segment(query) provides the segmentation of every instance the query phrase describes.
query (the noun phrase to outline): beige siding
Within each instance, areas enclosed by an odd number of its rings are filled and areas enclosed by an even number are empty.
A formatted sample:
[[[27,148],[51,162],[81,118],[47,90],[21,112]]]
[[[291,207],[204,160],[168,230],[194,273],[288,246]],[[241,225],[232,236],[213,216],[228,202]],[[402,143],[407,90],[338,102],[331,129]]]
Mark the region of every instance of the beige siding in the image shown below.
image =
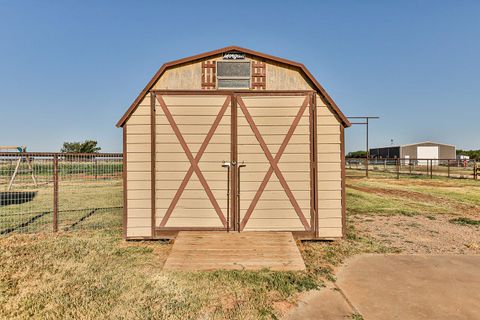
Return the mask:
[[[246,106],[274,158],[288,130],[306,97],[259,97],[247,97],[242,97]],[[310,176],[309,113],[307,108],[278,165],[306,219],[310,224]],[[273,173],[244,230],[256,231],[263,230],[305,230],[276,175]],[[271,166],[242,112],[239,107],[238,114],[238,159],[245,162],[247,166],[242,169],[241,183],[240,217],[244,217],[265,175]]]
[[[342,237],[342,196],[341,181],[342,177],[341,170],[341,125],[330,110],[326,106],[317,94],[317,133],[318,189],[318,199],[319,207],[318,211],[319,237]]]
[[[313,87],[309,83],[309,82],[297,68],[289,67],[282,64],[272,63],[274,62],[268,62],[266,68],[266,90],[313,90]]]
[[[190,166],[190,162],[162,109],[157,106],[156,127],[156,222],[159,227]],[[164,100],[190,150],[195,157],[222,106],[226,100],[227,96],[163,96]],[[199,163],[202,173],[225,217],[226,214],[226,171],[221,166],[223,160],[228,161],[230,157],[230,104]],[[195,171],[191,176],[187,185],[165,226],[166,227],[222,227],[222,224]]]
[[[166,70],[154,86],[154,89],[159,90],[170,90],[174,89],[195,90],[201,90],[201,76],[202,72],[201,67],[201,62],[197,62],[195,63],[191,63],[172,68]]]
[[[151,236],[151,148],[150,139],[151,141],[150,129],[150,97],[148,94],[126,123],[127,130],[126,141],[127,163],[126,162],[127,176],[127,237],[146,237]]]

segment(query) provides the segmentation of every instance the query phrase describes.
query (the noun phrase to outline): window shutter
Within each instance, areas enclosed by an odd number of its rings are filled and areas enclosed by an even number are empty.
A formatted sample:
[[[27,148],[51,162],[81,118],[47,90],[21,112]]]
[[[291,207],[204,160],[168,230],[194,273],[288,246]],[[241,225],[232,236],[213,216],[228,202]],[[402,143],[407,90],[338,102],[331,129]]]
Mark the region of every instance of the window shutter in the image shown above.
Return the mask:
[[[202,79],[201,88],[204,89],[215,89],[216,85],[216,65],[215,61],[203,61],[202,64]]]
[[[266,88],[266,66],[265,62],[261,62],[253,61],[252,64],[252,89],[256,89],[265,90]]]

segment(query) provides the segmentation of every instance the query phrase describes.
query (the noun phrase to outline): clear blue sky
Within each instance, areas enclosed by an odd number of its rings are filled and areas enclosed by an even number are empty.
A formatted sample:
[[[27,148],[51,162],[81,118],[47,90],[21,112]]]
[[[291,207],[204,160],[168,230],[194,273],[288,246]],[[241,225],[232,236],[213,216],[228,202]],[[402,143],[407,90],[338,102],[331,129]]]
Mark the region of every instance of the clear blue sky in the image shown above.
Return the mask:
[[[480,148],[480,1],[251,1],[45,1],[0,1],[0,144],[27,145],[33,151],[58,151],[64,141],[96,139],[104,151],[120,151],[122,134],[114,125],[161,64],[168,61],[230,45],[237,45],[304,63],[335,100],[346,115],[377,115],[382,117],[371,125],[371,145],[389,145],[392,138],[398,144],[427,140],[435,140],[456,145],[460,148]],[[346,130],[347,150],[362,149],[364,144],[364,128],[357,127]]]

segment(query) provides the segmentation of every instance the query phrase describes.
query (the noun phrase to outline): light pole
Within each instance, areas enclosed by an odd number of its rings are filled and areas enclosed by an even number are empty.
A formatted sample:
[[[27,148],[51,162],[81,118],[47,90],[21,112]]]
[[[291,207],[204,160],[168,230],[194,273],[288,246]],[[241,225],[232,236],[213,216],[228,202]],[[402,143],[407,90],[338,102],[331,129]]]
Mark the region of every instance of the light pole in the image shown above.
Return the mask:
[[[372,119],[378,119],[381,117],[375,116],[355,116],[351,117],[347,117],[347,118],[352,119],[359,119],[364,121],[362,122],[351,122],[352,125],[366,125],[366,162],[365,166],[366,172],[366,176],[368,179],[369,175],[369,163],[368,165],[369,159],[369,120]]]

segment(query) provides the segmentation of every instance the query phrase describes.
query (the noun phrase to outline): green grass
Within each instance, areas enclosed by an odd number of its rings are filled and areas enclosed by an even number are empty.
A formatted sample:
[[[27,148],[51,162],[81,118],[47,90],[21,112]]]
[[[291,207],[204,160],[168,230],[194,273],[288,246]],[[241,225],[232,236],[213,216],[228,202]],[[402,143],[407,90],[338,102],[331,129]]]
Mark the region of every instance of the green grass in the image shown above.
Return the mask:
[[[162,268],[172,244],[159,241],[143,242],[125,242],[121,236],[121,209],[109,210],[93,214],[71,231],[57,233],[16,234],[0,238],[0,318],[11,319],[35,318],[40,319],[76,318],[87,319],[268,319],[280,318],[285,311],[296,302],[299,293],[322,287],[326,281],[335,281],[335,269],[349,257],[362,253],[393,253],[396,249],[360,234],[352,221],[357,215],[411,215],[424,214],[433,220],[437,214],[448,213],[456,203],[476,203],[479,194],[477,182],[433,179],[411,179],[407,180],[385,179],[357,179],[347,181],[355,186],[414,192],[441,198],[446,201],[426,201],[406,195],[376,194],[347,188],[348,225],[347,238],[341,241],[329,242],[304,241],[299,246],[307,267],[305,272],[246,271],[184,272],[163,272]],[[122,206],[121,181],[83,181],[65,181],[61,183],[60,196],[62,200],[61,227],[70,225],[89,212],[74,213],[71,220],[66,210],[97,207]],[[50,207],[53,195],[45,188],[40,190],[33,202],[1,208],[1,214],[13,214],[29,209],[41,210]],[[471,224],[470,220],[461,219],[454,223]],[[352,319],[361,319],[360,315],[352,315]]]
[[[387,248],[366,238],[355,235],[354,228],[349,229],[348,240],[335,242],[306,242],[300,245],[307,267],[305,272],[244,271],[186,272],[162,272],[162,266],[171,247],[168,242],[125,242],[121,237],[121,209],[96,213],[81,222],[81,228],[75,228],[71,231],[58,233],[18,234],[0,238],[0,260],[2,264],[0,271],[0,318],[18,319],[31,318],[101,318],[194,319],[198,318],[217,319],[276,319],[295,303],[298,294],[304,291],[321,288],[326,281],[335,279],[333,270],[346,258],[359,252],[388,252]],[[104,181],[62,182],[60,188],[61,210],[71,210],[86,207],[104,207],[122,205],[120,181]],[[30,203],[3,207],[2,214],[14,215],[20,211],[48,209],[51,204],[52,193],[46,185]],[[61,226],[67,226],[81,217],[76,213],[60,212]],[[51,231],[51,215],[40,225],[28,231]]]
[[[458,218],[450,219],[449,222],[452,223],[462,225],[466,225],[479,226],[480,224],[480,220],[476,220],[464,217],[462,217]]]
[[[426,213],[445,213],[448,211],[443,207],[435,204],[403,199],[399,199],[392,197],[388,197],[351,189],[347,189],[347,206],[350,214],[382,215],[388,216],[389,215],[404,215],[411,216]]]
[[[480,182],[472,180],[462,180],[442,178],[430,179],[350,179],[347,183],[354,188],[347,188],[347,204],[348,208],[352,214],[411,215],[424,214],[428,215],[445,213],[450,214],[461,214],[467,211],[480,216]],[[356,187],[362,190],[353,189]]]
[[[438,178],[432,179],[402,179],[399,180],[393,179],[382,180],[384,179],[363,179],[358,181],[359,185],[379,187],[386,189],[396,190],[395,189],[421,193],[436,196],[442,197],[464,203],[475,205],[480,205],[480,181],[455,179]]]
[[[89,179],[82,180],[62,180],[59,184],[59,229],[68,228],[75,224],[75,228],[86,227],[103,227],[113,219],[120,223],[120,209],[123,204],[122,183],[120,179],[101,180]],[[53,184],[43,184],[36,187],[31,183],[17,183],[12,191],[21,192],[36,192],[35,197],[30,201],[0,207],[0,232],[16,227],[16,232],[35,232],[52,230],[53,218]],[[87,218],[77,223],[81,219],[88,215],[92,210],[100,208]],[[36,219],[26,225],[21,225],[33,219]],[[22,196],[18,196],[20,201]]]
[[[0,239],[0,258],[2,265],[0,272],[0,318],[19,319],[32,317],[41,318],[110,318],[138,319],[191,319],[203,317],[217,319],[256,319],[277,317],[278,312],[274,306],[279,301],[293,302],[294,295],[299,292],[318,288],[322,284],[305,272],[239,271],[191,272],[163,272],[161,268],[171,246],[166,242],[126,242],[121,239],[119,230],[106,231],[76,232],[58,234],[18,235]]]
[[[16,319],[31,318],[101,318],[194,319],[198,318],[215,319],[274,319],[280,317],[283,311],[278,306],[295,304],[297,294],[304,291],[321,288],[326,280],[335,280],[333,269],[351,255],[364,252],[392,252],[387,248],[366,238],[355,235],[354,229],[350,228],[348,240],[335,242],[305,242],[300,246],[308,268],[306,272],[243,271],[181,272],[162,272],[162,266],[172,245],[167,242],[125,242],[120,235],[120,228],[111,228],[104,230],[73,232],[54,234],[48,233],[33,235],[16,235],[0,238],[0,260],[2,264],[0,271],[0,318]]]

